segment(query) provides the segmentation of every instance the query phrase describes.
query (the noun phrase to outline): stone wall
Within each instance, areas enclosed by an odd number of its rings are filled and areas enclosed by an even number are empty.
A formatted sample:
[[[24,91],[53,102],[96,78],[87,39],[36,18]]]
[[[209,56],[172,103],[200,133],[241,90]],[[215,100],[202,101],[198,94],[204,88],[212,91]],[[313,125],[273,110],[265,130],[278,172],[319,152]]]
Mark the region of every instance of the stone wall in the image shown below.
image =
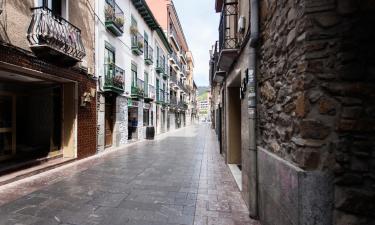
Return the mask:
[[[128,102],[126,97],[122,96],[117,96],[116,99],[115,118],[116,118],[114,126],[114,143],[116,147],[119,147],[125,144],[127,144],[128,140]]]
[[[375,152],[374,148],[375,126],[375,80],[374,31],[373,26],[375,19],[375,5],[374,1],[328,0],[271,1],[261,1],[261,41],[259,51],[259,105],[259,126],[258,145],[287,161],[306,171],[320,171],[334,174],[334,205],[333,224],[375,224],[374,211],[375,205]]]
[[[103,94],[99,94],[98,92],[97,101],[97,145],[97,152],[101,152],[105,150],[105,98]]]
[[[318,166],[324,169],[333,167],[335,174],[335,214],[334,218],[335,224],[375,224],[375,218],[375,133],[375,42],[375,31],[373,27],[375,20],[375,2],[370,0],[358,1],[340,0],[342,1],[317,1],[313,3],[306,4],[306,13],[308,17],[305,47],[306,55],[306,62],[303,68],[309,80],[309,87],[306,91],[310,106],[306,109],[307,117],[314,118],[316,123],[321,123],[318,128],[325,130],[319,132],[328,151],[334,153],[334,158]]]

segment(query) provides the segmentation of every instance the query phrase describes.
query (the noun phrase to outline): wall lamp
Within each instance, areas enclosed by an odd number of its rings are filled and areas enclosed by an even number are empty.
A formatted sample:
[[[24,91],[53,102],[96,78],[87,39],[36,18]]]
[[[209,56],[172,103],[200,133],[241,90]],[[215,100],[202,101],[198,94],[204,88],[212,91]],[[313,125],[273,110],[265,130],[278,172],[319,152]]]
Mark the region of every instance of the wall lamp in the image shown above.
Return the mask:
[[[96,92],[97,91],[93,88],[90,88],[90,91],[86,92],[85,91],[81,97],[81,106],[84,107],[88,105],[86,104],[90,104],[92,100],[92,98],[95,98]]]

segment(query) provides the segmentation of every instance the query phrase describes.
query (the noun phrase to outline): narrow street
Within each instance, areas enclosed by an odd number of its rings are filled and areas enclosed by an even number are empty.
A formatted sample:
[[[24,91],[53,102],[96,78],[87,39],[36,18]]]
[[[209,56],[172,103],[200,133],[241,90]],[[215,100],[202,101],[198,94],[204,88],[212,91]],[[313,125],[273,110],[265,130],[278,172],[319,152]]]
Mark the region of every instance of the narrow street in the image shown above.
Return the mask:
[[[64,167],[0,188],[0,197],[2,205],[0,209],[0,225],[6,225],[23,224],[28,225],[59,224],[92,225],[96,224],[109,225],[125,224],[144,225],[186,225],[190,224],[203,225],[228,225],[257,224],[249,219],[247,209],[234,179],[219,153],[215,137],[213,132],[208,125],[199,125],[178,130],[165,135],[154,141],[148,141],[136,143],[122,149],[110,152],[87,160],[79,161]]]

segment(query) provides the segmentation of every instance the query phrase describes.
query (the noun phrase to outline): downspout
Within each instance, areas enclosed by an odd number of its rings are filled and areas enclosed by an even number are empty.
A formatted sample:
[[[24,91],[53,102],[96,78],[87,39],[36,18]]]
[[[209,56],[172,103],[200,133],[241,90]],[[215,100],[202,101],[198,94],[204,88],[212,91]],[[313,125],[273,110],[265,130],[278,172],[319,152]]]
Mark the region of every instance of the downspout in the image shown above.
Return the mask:
[[[249,90],[253,90],[253,92],[249,92],[248,98],[249,104],[248,112],[249,118],[249,138],[250,162],[249,187],[249,209],[250,217],[253,218],[258,219],[259,215],[258,204],[258,177],[257,142],[257,136],[256,138],[257,130],[257,106],[256,108],[257,100],[257,93],[256,89],[257,85],[257,76],[256,65],[257,59],[256,55],[257,45],[259,38],[259,0],[250,0],[250,29],[249,52],[249,78],[251,77],[254,79],[249,79],[248,87]]]

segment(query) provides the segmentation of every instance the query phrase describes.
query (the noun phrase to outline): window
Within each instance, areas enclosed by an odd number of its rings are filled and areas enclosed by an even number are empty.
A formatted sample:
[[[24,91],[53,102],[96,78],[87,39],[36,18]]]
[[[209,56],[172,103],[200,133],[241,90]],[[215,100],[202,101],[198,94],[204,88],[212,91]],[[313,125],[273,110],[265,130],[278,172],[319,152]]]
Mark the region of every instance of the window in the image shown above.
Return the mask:
[[[156,93],[157,101],[161,100],[160,99],[160,93],[159,89],[160,87],[160,83],[159,79],[156,79]]]
[[[132,16],[131,17],[131,26],[137,27],[137,23],[136,19]]]
[[[144,126],[148,126],[149,124],[149,111],[151,110],[147,109],[143,109],[143,124]]]
[[[115,50],[110,44],[106,42],[105,45],[105,49],[104,56],[105,64],[115,64]]]
[[[149,57],[148,46],[149,46],[148,43],[148,35],[145,31],[144,34],[144,55],[145,59],[151,58]]]
[[[134,62],[133,64],[132,62],[131,67],[132,83],[132,87],[137,87],[137,78],[138,80],[137,73],[137,66]]]
[[[67,7],[67,3],[66,0],[37,0],[37,7],[46,7],[50,9],[55,15],[61,16],[65,18],[67,17],[67,13],[65,12]]]
[[[144,90],[146,95],[148,95],[148,87],[149,75],[146,71],[144,74]]]

